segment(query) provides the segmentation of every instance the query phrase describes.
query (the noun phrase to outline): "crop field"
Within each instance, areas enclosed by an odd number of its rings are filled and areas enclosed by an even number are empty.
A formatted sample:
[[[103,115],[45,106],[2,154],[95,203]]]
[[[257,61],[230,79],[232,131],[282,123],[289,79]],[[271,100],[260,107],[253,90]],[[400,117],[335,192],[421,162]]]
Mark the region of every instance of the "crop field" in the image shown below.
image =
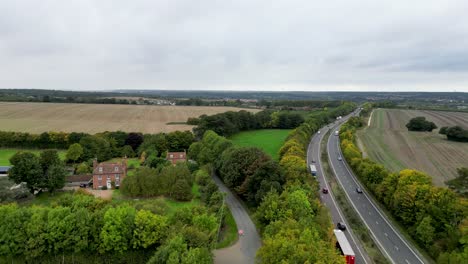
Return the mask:
[[[460,167],[468,167],[468,144],[460,142],[448,141],[445,136],[438,133],[440,127],[458,125],[467,128],[468,124],[468,113],[416,110],[380,109],[376,109],[373,113],[369,127],[358,131],[358,144],[366,155],[370,158],[384,165],[389,169],[393,171],[398,171],[405,168],[410,168],[422,171],[432,176],[434,184],[440,186],[444,186],[444,182],[457,176],[456,169]],[[433,122],[439,127],[431,132],[409,132],[405,126],[410,119],[419,116],[424,116],[428,120]]]
[[[50,131],[79,132],[96,133],[106,131],[115,131],[119,130],[129,132],[155,133],[162,132],[169,132],[179,130],[191,130],[193,126],[180,124],[186,122],[189,117],[198,117],[203,114],[210,115],[230,111],[236,111],[245,110],[258,113],[259,109],[250,109],[227,107],[183,106],[126,105],[87,104],[33,103],[14,103],[0,102],[0,116],[1,130],[8,131],[39,133]]]
[[[26,151],[31,152],[37,155],[39,155],[42,150],[34,149],[16,149],[4,148],[6,149],[1,148],[0,151],[0,166],[6,166],[10,165],[9,159],[15,154],[20,151]],[[59,150],[58,153],[60,158],[63,160],[65,159],[66,151],[62,150]]]
[[[278,160],[278,152],[285,140],[291,129],[265,129],[261,130],[245,131],[234,135],[230,138],[234,143],[235,145],[242,146],[248,146],[257,147],[261,149],[271,156],[274,160]]]

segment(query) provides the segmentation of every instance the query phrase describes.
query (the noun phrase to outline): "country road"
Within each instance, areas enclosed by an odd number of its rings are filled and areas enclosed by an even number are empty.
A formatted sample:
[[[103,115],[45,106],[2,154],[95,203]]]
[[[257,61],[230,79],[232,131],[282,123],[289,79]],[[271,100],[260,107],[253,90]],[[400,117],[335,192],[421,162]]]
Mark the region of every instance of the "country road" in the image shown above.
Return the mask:
[[[355,237],[352,233],[352,226],[349,225],[343,215],[342,211],[338,206],[334,198],[332,191],[327,182],[325,177],[320,158],[321,154],[321,143],[329,129],[327,125],[326,127],[320,129],[320,134],[316,133],[312,138],[310,143],[308,147],[307,156],[307,162],[310,166],[314,160],[318,172],[316,178],[318,180],[320,187],[320,191],[322,188],[326,188],[330,191],[327,195],[320,192],[320,198],[322,203],[329,209],[333,223],[342,222],[346,223],[348,228],[345,234],[347,238],[350,243],[352,248],[355,253],[356,259],[356,264],[363,263],[371,263],[371,262],[367,254],[360,244],[357,241]],[[347,120],[348,116],[343,117],[342,121]]]
[[[332,134],[329,138],[327,145],[327,151],[329,155],[329,159],[332,170],[336,176],[339,183],[345,192],[353,207],[363,221],[381,250],[384,254],[392,263],[405,264],[413,264],[426,263],[421,256],[411,244],[403,238],[403,235],[388,221],[386,216],[378,207],[371,197],[364,192],[358,194],[355,188],[360,187],[363,191],[364,189],[344,159],[339,161],[338,157],[343,157],[339,145],[339,137]],[[340,123],[332,128],[333,131],[339,130]]]
[[[238,230],[244,230],[244,235],[240,237],[236,244],[228,248],[213,251],[215,257],[214,262],[218,264],[255,263],[255,258],[257,250],[261,247],[261,240],[254,224],[246,210],[240,202],[222,182],[218,177],[214,176],[213,179],[218,186],[220,191],[226,194],[225,201],[231,212],[235,220]]]

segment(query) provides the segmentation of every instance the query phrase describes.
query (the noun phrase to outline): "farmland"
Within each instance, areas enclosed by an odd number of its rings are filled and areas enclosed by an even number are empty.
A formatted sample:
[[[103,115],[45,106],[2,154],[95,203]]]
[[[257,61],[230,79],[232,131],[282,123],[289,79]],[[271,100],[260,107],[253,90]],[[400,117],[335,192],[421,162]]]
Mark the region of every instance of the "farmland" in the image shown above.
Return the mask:
[[[448,141],[444,135],[438,134],[439,128],[443,126],[451,126],[458,125],[466,128],[468,124],[468,113],[415,110],[381,109],[375,109],[372,115],[370,126],[362,130],[358,131],[359,144],[365,154],[374,160],[385,165],[389,169],[393,171],[398,171],[404,168],[410,168],[419,170],[425,172],[433,177],[433,183],[439,186],[443,186],[445,181],[453,178],[457,176],[456,168],[463,167],[468,167],[468,144],[458,142]],[[405,126],[410,119],[417,116],[423,116],[434,123],[439,127],[431,132],[409,132]]]
[[[16,153],[20,151],[26,151],[31,152],[37,155],[39,155],[41,151],[42,150],[33,149],[35,150],[27,149],[0,149],[0,166],[6,166],[10,165],[9,159]],[[66,151],[58,151],[59,156],[63,161],[65,158]]]
[[[141,105],[117,105],[95,104],[71,104],[49,103],[8,103],[0,102],[0,121],[2,124],[1,130],[6,131],[11,131],[35,133],[40,133],[50,131],[77,132],[96,133],[106,131],[115,131],[119,130],[129,132],[155,133],[162,132],[169,132],[179,130],[191,130],[193,126],[177,123],[183,123],[190,117],[197,117],[204,114],[211,115],[228,111],[236,111],[245,110],[255,112],[261,111],[256,109],[248,109],[228,107],[184,106],[163,106]]]
[[[235,145],[242,146],[248,146],[257,147],[261,149],[271,156],[274,160],[278,160],[278,152],[285,140],[288,134],[292,130],[286,129],[265,129],[263,130],[257,130],[241,132],[235,135],[230,138],[234,143]]]

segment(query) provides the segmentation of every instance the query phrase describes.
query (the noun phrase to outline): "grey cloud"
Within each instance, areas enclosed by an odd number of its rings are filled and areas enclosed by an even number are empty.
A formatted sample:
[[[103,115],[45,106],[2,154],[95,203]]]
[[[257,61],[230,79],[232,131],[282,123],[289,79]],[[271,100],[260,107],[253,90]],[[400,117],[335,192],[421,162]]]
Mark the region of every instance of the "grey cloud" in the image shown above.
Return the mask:
[[[131,88],[156,89],[221,89],[360,90],[364,89],[383,90],[416,90],[422,87],[432,90],[444,90],[447,86],[468,91],[468,18],[462,11],[468,9],[468,2],[461,0],[440,1],[436,0],[390,1],[383,3],[370,0],[360,1],[252,1],[243,0],[235,1],[143,1],[104,0],[58,1],[49,0],[37,1],[0,1],[0,87],[19,87],[85,89]]]

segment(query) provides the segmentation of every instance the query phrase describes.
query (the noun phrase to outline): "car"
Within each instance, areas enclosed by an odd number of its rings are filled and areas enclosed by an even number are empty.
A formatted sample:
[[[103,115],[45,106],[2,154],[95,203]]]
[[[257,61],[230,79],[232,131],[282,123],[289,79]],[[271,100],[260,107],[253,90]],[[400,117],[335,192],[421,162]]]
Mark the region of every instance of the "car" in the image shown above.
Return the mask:
[[[341,161],[342,161],[342,157],[340,156],[338,156],[338,160]]]
[[[322,133],[320,132],[322,131],[318,131],[318,134]]]
[[[362,189],[359,187],[357,187],[356,190],[357,193],[363,193]]]
[[[87,184],[83,183],[81,185],[80,183],[80,188],[86,188],[87,186]]]
[[[311,163],[315,163],[315,160],[311,160]]]
[[[346,229],[346,225],[342,222],[338,222],[337,224],[337,228],[340,230],[345,231]]]
[[[329,190],[326,188],[322,188],[322,193],[327,194],[328,194]]]

